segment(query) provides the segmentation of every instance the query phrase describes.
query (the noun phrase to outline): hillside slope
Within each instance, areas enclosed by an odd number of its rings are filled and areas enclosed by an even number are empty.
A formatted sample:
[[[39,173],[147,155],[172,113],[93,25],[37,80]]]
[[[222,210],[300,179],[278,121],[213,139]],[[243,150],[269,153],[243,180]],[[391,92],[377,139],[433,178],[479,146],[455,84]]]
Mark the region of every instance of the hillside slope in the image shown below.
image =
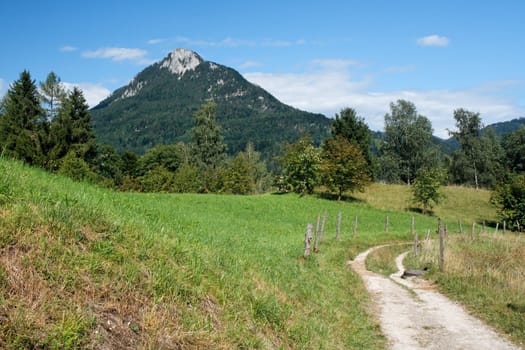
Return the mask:
[[[256,149],[266,155],[275,153],[278,144],[284,141],[291,142],[308,132],[318,144],[330,134],[330,120],[323,115],[304,112],[282,103],[262,88],[250,83],[236,71],[225,66],[205,60],[196,53],[185,49],[176,49],[161,61],[146,68],[141,72],[127,85],[116,90],[106,99],[91,110],[95,132],[100,143],[112,144],[118,150],[128,149],[140,153],[156,145],[189,140],[193,121],[193,114],[205,101],[214,100],[217,104],[217,122],[222,127],[229,153],[235,153],[244,149],[248,141],[254,143]]]
[[[354,243],[346,236],[339,242],[333,240],[337,210],[361,210],[363,219],[374,214],[362,206],[346,205],[316,199],[293,196],[250,196],[172,195],[119,193],[79,183],[0,158],[0,348],[105,349],[279,348],[348,348],[377,349],[383,347],[384,341],[374,320],[366,311],[367,296],[359,279],[344,267],[350,252],[380,240],[366,235]],[[305,224],[323,210],[329,214],[322,251],[305,262],[302,257]],[[398,217],[399,222],[409,221],[408,215]],[[404,236],[394,231],[391,238]]]

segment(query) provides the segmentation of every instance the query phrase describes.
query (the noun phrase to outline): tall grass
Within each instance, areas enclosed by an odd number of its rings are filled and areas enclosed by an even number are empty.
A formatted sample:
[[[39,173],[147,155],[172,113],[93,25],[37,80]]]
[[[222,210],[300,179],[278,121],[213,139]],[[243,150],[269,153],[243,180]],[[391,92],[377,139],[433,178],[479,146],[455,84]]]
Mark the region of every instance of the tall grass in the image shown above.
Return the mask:
[[[496,221],[496,212],[494,207],[490,203],[490,191],[482,189],[476,190],[472,188],[457,186],[443,186],[440,191],[443,195],[439,205],[433,209],[433,216],[437,217],[441,217],[448,221],[456,230],[458,220],[461,220],[464,228],[468,228],[473,222],[480,224],[484,221],[489,222]],[[371,205],[372,207],[390,211],[409,211],[412,209],[417,209],[412,197],[411,187],[407,185],[396,185],[375,183],[370,186],[362,193],[356,193],[355,197]]]
[[[438,272],[438,242],[428,242],[419,257],[407,256],[405,265],[412,267],[432,266],[431,272],[428,277],[436,282],[442,291],[451,297],[459,301],[472,312],[507,334],[519,344],[525,345],[525,237],[510,233],[496,236],[490,234],[476,235],[473,240],[467,235],[456,235],[448,238],[445,249],[445,272]]]

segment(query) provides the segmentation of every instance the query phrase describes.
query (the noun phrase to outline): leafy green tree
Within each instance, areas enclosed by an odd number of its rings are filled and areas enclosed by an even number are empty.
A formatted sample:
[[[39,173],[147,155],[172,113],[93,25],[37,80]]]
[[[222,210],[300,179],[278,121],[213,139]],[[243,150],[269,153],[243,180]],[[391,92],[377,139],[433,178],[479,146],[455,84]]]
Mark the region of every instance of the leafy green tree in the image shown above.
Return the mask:
[[[100,182],[107,187],[111,187],[118,186],[122,183],[123,179],[122,166],[123,168],[121,156],[117,153],[113,147],[109,145],[98,145],[97,150],[97,155],[95,161],[95,166],[96,172],[100,178]]]
[[[414,201],[418,204],[422,205],[424,214],[430,212],[435,205],[438,205],[442,197],[440,190],[441,183],[443,178],[443,174],[441,170],[437,168],[422,168],[418,170],[412,186],[412,192]]]
[[[203,192],[214,192],[220,189],[222,180],[221,176],[223,172],[222,166],[226,157],[226,146],[223,142],[223,138],[220,127],[215,123],[216,104],[213,102],[208,102],[202,106],[194,115],[195,126],[192,130],[193,144],[194,144],[195,160],[202,173],[203,184],[202,188]]]
[[[313,193],[315,186],[319,184],[321,163],[320,150],[313,146],[311,138],[304,136],[296,142],[285,146],[285,155],[280,159],[283,167],[283,173],[286,183],[297,193]]]
[[[0,152],[7,156],[22,160],[30,164],[37,165],[43,165],[45,162],[45,154],[47,150],[49,127],[39,102],[39,96],[35,82],[31,77],[29,71],[24,71],[20,74],[20,78],[11,85],[3,101],[3,112],[0,118]]]
[[[491,196],[492,203],[496,205],[500,219],[507,221],[510,228],[517,228],[518,224],[522,228],[525,224],[525,174],[511,174],[508,180],[497,185]]]
[[[96,175],[90,168],[86,161],[78,156],[75,151],[70,151],[66,156],[61,159],[60,166],[58,173],[69,177],[77,181],[82,181],[95,182]]]
[[[124,151],[121,156],[121,169],[122,173],[124,176],[135,177],[138,175],[139,159],[137,155],[134,152],[130,151]]]
[[[55,117],[59,108],[63,101],[66,97],[66,93],[60,79],[54,72],[50,72],[46,78],[45,82],[40,82],[40,98],[43,103],[47,106],[46,111],[47,116],[48,120],[52,121]]]
[[[476,188],[479,188],[479,182],[478,180],[480,159],[482,151],[480,140],[480,134],[482,126],[481,121],[480,114],[460,108],[454,111],[454,118],[456,122],[457,131],[449,131],[449,134],[459,142],[461,149],[456,152],[454,162],[460,162],[461,167],[456,166],[454,173],[454,181],[462,183],[468,182],[465,175],[472,173],[472,182],[474,182]]]
[[[512,171],[517,173],[521,173],[525,172],[525,127],[523,125],[513,132],[505,136],[502,143],[505,151],[507,167]]]
[[[392,103],[390,105],[391,113],[385,115],[385,136],[383,150],[385,155],[398,162],[400,171],[399,176],[400,180],[409,184],[411,183],[419,169],[426,166],[431,166],[435,161],[435,154],[431,143],[432,137],[432,127],[430,121],[425,117],[417,113],[415,105],[408,101],[402,100],[398,100],[396,104]]]
[[[141,187],[144,192],[163,192],[165,193],[174,192],[174,173],[165,168],[161,166],[152,169],[147,171],[140,179]]]
[[[140,158],[138,166],[139,171],[142,175],[151,170],[158,167],[162,167],[174,173],[178,169],[181,164],[181,157],[179,150],[179,146],[174,144],[168,145],[159,145],[154,147],[150,149]]]
[[[225,174],[225,191],[234,194],[249,194],[255,192],[255,170],[244,152],[240,152],[229,161],[229,165]]]
[[[202,181],[200,177],[199,170],[196,166],[189,163],[184,163],[179,167],[177,171],[174,175],[173,181],[174,191],[181,193],[197,193],[201,188]]]
[[[461,184],[471,184],[478,188],[481,186],[490,187],[494,186],[501,176],[500,170],[503,157],[503,151],[496,137],[495,133],[492,129],[488,128],[483,136],[481,132],[482,125],[479,113],[475,113],[461,108],[454,111],[454,117],[456,124],[457,131],[449,131],[450,135],[454,137],[460,144],[460,149],[454,153],[451,166],[451,173],[453,182]]]
[[[355,110],[351,108],[345,108],[341,110],[340,114],[336,114],[335,119],[332,125],[332,129],[331,133],[333,138],[342,137],[359,147],[368,164],[371,165],[371,155],[370,151],[371,141],[371,133],[369,128],[364,119],[356,114]]]
[[[370,180],[368,169],[368,163],[363,155],[362,150],[357,144],[352,143],[347,139],[341,136],[338,136],[333,139],[327,140],[324,145],[322,153],[322,158],[321,171],[323,182],[330,190],[337,192],[339,201],[346,190],[347,191],[363,190],[365,186],[369,184]]]
[[[225,191],[235,194],[250,194],[263,192],[269,188],[270,179],[264,162],[260,160],[260,153],[255,151],[253,144],[248,143],[246,147],[245,151],[239,153],[234,157],[229,160],[228,168],[226,169],[225,176],[224,187]]]

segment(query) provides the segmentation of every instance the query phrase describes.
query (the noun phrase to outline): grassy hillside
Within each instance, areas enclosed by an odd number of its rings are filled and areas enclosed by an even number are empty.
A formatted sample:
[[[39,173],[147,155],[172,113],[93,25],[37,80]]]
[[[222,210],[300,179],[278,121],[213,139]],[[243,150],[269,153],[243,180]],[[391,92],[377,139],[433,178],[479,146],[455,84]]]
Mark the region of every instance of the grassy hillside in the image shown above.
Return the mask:
[[[456,186],[441,187],[443,197],[439,205],[433,209],[433,215],[436,217],[442,217],[450,226],[453,230],[457,230],[457,222],[459,218],[462,222],[462,225],[465,225],[464,229],[474,222],[481,224],[485,221],[488,223],[497,221],[496,210],[490,203],[490,191],[482,189],[476,190],[472,188]],[[367,203],[373,207],[380,209],[392,211],[407,211],[414,210],[415,205],[412,199],[412,194],[410,186],[374,183],[362,193],[356,193],[354,197]]]
[[[376,209],[362,199],[339,203],[312,197],[299,198],[295,195],[234,196],[141,194],[112,192],[33,169],[16,162],[0,159],[0,348],[143,348],[168,349],[189,348],[233,348],[376,349],[385,347],[385,340],[367,309],[369,300],[360,279],[346,267],[346,261],[367,247],[378,243],[410,239],[410,219],[415,214],[416,230],[435,228],[435,219],[388,207]],[[302,258],[306,222],[315,223],[316,216],[324,211],[329,215],[319,253],[306,260]],[[338,211],[343,213],[342,241],[334,240]],[[355,214],[359,220],[356,239],[351,236]],[[384,233],[384,220],[388,214],[390,224],[388,233]]]

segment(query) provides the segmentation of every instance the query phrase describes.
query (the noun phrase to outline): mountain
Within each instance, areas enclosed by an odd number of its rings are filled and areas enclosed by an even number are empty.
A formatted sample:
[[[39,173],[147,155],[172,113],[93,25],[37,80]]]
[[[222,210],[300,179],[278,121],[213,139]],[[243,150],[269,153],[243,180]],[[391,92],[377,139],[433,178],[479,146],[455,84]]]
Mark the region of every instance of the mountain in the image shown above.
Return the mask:
[[[495,132],[498,137],[502,137],[510,133],[515,131],[521,126],[525,125],[525,117],[520,117],[522,118],[518,118],[508,121],[495,123],[487,126],[482,130],[482,132],[488,128],[492,128]]]
[[[216,63],[207,61],[193,51],[179,48],[170,53],[166,58],[146,68],[135,76],[129,84],[118,89],[91,110],[94,129],[99,143],[107,143],[119,150],[131,150],[140,154],[156,145],[190,140],[193,123],[193,113],[204,103],[209,100],[213,100],[217,103],[216,121],[222,128],[224,139],[230,153],[235,153],[245,148],[247,142],[252,142],[259,151],[268,159],[277,152],[280,142],[293,142],[305,133],[310,134],[317,144],[329,136],[331,121],[323,115],[302,111],[282,103],[262,88],[249,82],[233,69]]]
[[[486,126],[481,129],[481,134],[484,134],[488,129],[492,129],[495,133],[498,138],[502,138],[506,135],[515,131],[521,126],[525,126],[525,117],[521,117],[509,121],[501,122],[490,124]],[[441,139],[434,136],[434,143],[439,146],[443,154],[450,155],[454,151],[460,147],[458,141],[453,137],[446,139]]]

